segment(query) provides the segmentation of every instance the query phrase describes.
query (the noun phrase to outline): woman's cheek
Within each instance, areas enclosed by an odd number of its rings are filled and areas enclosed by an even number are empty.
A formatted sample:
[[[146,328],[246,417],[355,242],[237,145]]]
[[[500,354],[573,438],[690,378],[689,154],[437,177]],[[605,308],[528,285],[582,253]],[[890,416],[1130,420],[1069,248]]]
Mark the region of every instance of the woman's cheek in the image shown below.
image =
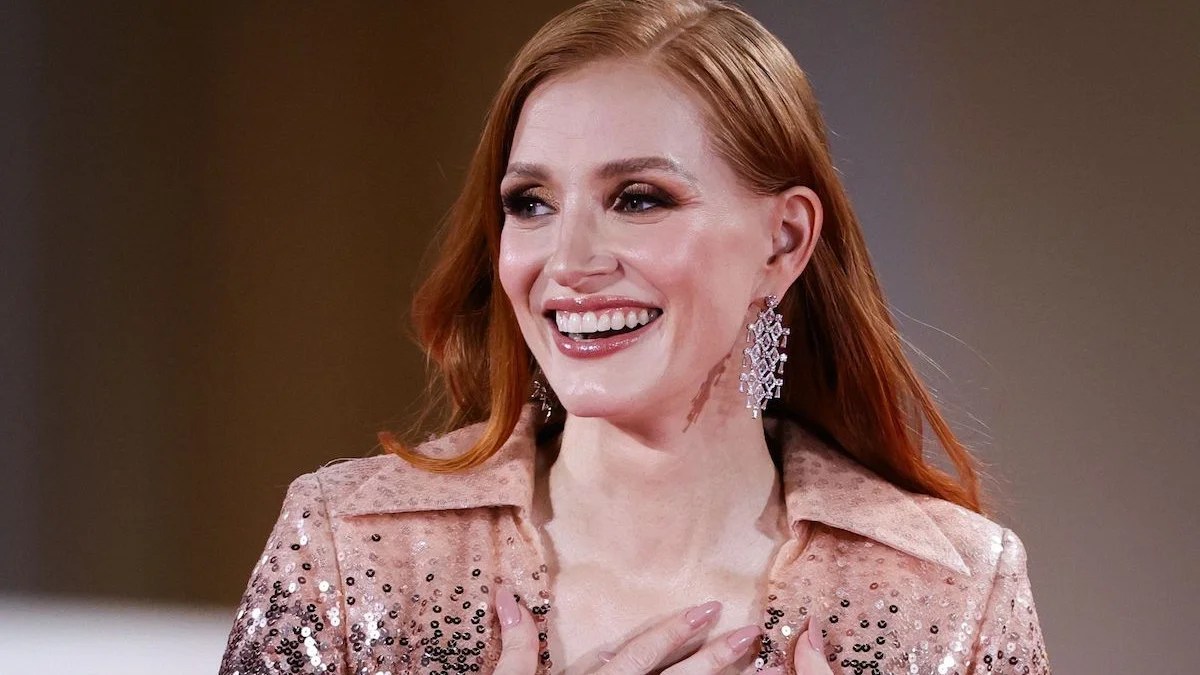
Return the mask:
[[[498,272],[502,286],[515,307],[527,306],[533,286],[540,272],[544,268],[545,256],[538,241],[528,233],[511,233],[502,232],[498,262]]]
[[[681,237],[669,232],[664,231],[659,233],[653,233],[623,247],[622,258],[645,277],[653,281],[654,285],[664,292],[669,292],[668,287],[672,289],[689,281],[692,277],[702,272],[694,267],[702,261],[697,256],[694,244],[688,237]]]

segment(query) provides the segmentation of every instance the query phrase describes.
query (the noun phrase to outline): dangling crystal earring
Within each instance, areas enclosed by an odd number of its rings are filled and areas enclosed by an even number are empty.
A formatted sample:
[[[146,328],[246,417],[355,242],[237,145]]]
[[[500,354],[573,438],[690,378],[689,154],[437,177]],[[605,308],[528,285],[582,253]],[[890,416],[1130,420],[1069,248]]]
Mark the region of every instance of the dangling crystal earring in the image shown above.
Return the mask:
[[[533,379],[533,389],[530,399],[538,402],[544,417],[543,421],[549,420],[558,402],[556,397],[546,381],[540,366],[538,366],[535,371]]]
[[[765,306],[759,313],[756,321],[747,325],[747,341],[750,345],[743,350],[744,355],[738,391],[747,395],[747,409],[751,410],[752,417],[757,419],[769,400],[780,397],[783,382],[782,375],[787,356],[779,350],[786,347],[790,329],[783,327],[781,314],[774,309],[780,301],[775,295],[768,295],[765,299]]]

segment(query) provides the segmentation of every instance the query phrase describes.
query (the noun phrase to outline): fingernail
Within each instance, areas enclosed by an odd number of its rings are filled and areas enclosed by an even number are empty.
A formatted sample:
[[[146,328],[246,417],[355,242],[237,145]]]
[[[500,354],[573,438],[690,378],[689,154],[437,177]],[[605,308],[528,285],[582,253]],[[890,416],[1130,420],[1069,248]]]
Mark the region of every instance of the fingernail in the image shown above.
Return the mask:
[[[601,651],[597,656],[600,661],[607,663],[611,661],[615,657],[615,653],[610,651]]]
[[[757,675],[784,675],[784,668],[777,666],[772,666],[758,671]]]
[[[756,626],[747,626],[731,634],[727,639],[727,644],[734,653],[741,654],[746,651],[753,641],[761,635],[760,629]]]
[[[824,648],[824,639],[821,633],[821,629],[810,620],[807,632],[808,636],[808,642],[812,649],[818,653],[822,653]]]
[[[521,618],[519,609],[512,593],[507,588],[499,587],[496,591],[496,606],[501,624],[505,627],[509,627],[518,624]]]
[[[694,628],[700,627],[714,618],[722,607],[720,601],[710,601],[691,609],[686,613],[685,617],[689,624]]]

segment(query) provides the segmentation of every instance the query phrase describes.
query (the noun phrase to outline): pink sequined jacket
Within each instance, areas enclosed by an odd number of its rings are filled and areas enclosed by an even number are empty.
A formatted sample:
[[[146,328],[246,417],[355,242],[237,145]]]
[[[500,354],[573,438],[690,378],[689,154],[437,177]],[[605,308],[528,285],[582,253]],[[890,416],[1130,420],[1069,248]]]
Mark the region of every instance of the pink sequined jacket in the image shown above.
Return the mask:
[[[499,654],[499,633],[489,589],[503,580],[518,592],[542,625],[554,606],[539,537],[528,519],[532,501],[535,443],[529,405],[510,439],[486,464],[466,474],[431,474],[390,455],[343,461],[297,478],[288,490],[279,518],[253,571],[231,632],[220,671],[224,675],[291,673],[390,674],[491,672]],[[1023,546],[1014,533],[960,506],[898,489],[792,424],[769,421],[768,432],[783,446],[783,487],[794,536],[779,549],[769,575],[758,666],[788,665],[789,647],[806,615],[824,632],[830,668],[837,674],[1046,674],[1050,672],[1029,584]],[[422,445],[420,451],[435,457],[461,453],[482,429],[468,426]],[[539,674],[556,671],[543,625],[543,650]]]

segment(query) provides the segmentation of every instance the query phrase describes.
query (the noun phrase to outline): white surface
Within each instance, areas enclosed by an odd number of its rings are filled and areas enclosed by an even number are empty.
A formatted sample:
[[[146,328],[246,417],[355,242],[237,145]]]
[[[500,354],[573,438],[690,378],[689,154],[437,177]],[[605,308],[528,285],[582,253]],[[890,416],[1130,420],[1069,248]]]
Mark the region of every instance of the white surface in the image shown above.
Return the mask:
[[[70,673],[74,675],[215,675],[234,616],[233,610],[163,605],[141,605],[99,601],[0,596],[0,675],[36,673]]]

